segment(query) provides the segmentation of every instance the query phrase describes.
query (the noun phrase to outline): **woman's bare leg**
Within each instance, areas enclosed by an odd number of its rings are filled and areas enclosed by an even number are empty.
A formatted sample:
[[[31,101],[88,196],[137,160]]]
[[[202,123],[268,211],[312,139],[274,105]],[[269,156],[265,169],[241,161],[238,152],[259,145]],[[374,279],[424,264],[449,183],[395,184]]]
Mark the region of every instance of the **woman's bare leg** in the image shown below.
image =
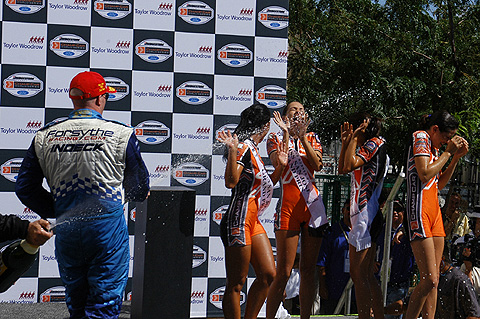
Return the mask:
[[[285,287],[290,275],[295,259],[298,244],[299,232],[296,231],[279,230],[275,232],[276,240],[277,255],[276,259],[277,263],[276,274],[268,293],[266,311],[266,319],[274,319],[279,306],[283,298]]]
[[[269,239],[265,233],[259,234],[252,237],[251,254],[251,263],[255,271],[256,278],[250,287],[248,293],[245,312],[245,319],[254,319],[256,318],[264,303],[268,293],[268,289],[275,276],[275,266],[273,254]]]
[[[310,236],[307,229],[302,232],[301,241],[300,266],[300,289],[299,293],[300,307],[300,313],[301,319],[305,319],[310,318],[313,303],[316,293],[316,288],[315,271],[322,238]]]
[[[240,293],[245,283],[248,272],[251,255],[251,245],[240,247],[233,246],[229,247],[225,247],[225,258],[226,276],[227,278],[225,291],[223,296],[222,307],[225,319],[241,319],[240,297]]]

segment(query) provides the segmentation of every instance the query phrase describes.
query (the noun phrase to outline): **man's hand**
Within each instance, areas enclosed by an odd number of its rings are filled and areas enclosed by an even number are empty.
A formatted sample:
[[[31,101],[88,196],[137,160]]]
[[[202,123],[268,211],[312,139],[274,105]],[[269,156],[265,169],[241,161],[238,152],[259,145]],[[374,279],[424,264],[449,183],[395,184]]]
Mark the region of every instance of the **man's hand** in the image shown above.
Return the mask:
[[[53,232],[48,231],[50,225],[48,221],[41,219],[30,223],[28,227],[26,239],[29,244],[36,246],[41,246],[49,239],[53,236]]]

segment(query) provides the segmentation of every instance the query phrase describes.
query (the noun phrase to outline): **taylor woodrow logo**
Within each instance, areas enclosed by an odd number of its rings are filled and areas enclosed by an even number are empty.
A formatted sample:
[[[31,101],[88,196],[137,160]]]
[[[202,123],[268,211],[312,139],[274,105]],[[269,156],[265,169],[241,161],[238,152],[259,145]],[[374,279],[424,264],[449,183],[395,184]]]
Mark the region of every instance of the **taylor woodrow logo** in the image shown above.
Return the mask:
[[[189,81],[183,83],[177,87],[176,92],[176,96],[184,102],[191,105],[199,105],[204,103],[208,101],[212,96],[212,90],[207,85],[202,82],[196,81]]]
[[[148,120],[138,124],[135,128],[135,133],[139,141],[146,144],[153,145],[162,143],[170,137],[170,129],[164,124],[160,122],[153,120]]]
[[[261,24],[270,29],[275,30],[280,30],[285,28],[288,26],[289,18],[289,11],[284,8],[277,6],[270,6],[265,8],[258,13],[258,20]]]
[[[231,43],[233,44],[228,44],[219,49],[217,53],[217,57],[221,62],[230,67],[242,67],[248,64],[252,61],[253,57],[253,53],[246,46],[235,43]]]
[[[45,5],[45,0],[6,0],[5,2],[8,7],[14,11],[21,14],[32,14],[37,12],[41,10]]]
[[[190,24],[198,25],[206,23],[213,19],[214,15],[214,10],[209,6],[203,2],[199,1],[188,1],[178,7],[178,16],[186,22]]]
[[[150,63],[158,63],[162,62],[166,60],[172,56],[172,47],[162,40],[158,39],[147,39],[142,41],[136,45],[135,50],[136,55],[140,57],[143,60]]]
[[[25,98],[34,96],[43,90],[44,83],[37,77],[29,73],[16,73],[7,77],[3,82],[3,87],[7,92],[16,97]]]
[[[101,16],[108,19],[115,20],[123,18],[129,14],[132,10],[132,5],[126,0],[98,0],[94,2],[94,10]]]
[[[77,58],[83,55],[89,51],[89,46],[88,42],[81,37],[77,35],[73,34],[62,34],[57,36],[50,41],[50,50],[59,56],[63,58],[72,59]]]

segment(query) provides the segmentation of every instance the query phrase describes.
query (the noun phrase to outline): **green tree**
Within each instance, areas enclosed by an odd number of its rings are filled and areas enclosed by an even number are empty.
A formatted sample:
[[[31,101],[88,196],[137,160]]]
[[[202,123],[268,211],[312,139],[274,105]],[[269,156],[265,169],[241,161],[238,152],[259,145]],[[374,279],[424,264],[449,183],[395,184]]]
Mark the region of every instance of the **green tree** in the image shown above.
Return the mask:
[[[474,157],[480,155],[479,134],[480,86],[478,72],[480,68],[479,6],[478,1],[387,0],[384,6],[368,0],[290,0],[288,99],[301,101],[310,113],[313,120],[313,125],[325,144],[339,136],[339,126],[351,114],[359,110],[366,110],[385,119],[383,134],[387,139],[394,169],[398,171],[403,166],[406,148],[420,116],[441,109],[446,109],[457,116],[462,124],[460,132],[469,139]]]

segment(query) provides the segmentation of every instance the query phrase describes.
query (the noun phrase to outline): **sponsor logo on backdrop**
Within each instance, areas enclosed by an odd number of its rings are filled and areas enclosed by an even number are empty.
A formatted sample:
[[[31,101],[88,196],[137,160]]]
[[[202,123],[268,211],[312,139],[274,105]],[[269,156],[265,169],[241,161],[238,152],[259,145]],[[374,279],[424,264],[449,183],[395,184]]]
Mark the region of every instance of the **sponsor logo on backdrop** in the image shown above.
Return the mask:
[[[129,214],[130,218],[130,220],[135,221],[136,215],[136,208],[132,208],[134,209],[131,209]]]
[[[261,103],[272,109],[280,108],[286,105],[286,90],[280,86],[274,85],[267,85],[259,89],[256,93],[256,100]]]
[[[165,41],[158,39],[147,39],[142,41],[136,45],[135,50],[136,55],[140,57],[143,60],[150,63],[158,63],[162,62],[166,60],[172,56],[172,47],[168,45]]]
[[[221,21],[225,20],[226,21],[252,21],[253,19],[253,13],[254,9],[252,8],[242,8],[238,14],[230,14],[232,15],[224,14],[217,14],[218,19]]]
[[[153,120],[148,120],[138,124],[135,128],[135,133],[139,141],[146,144],[153,145],[162,143],[170,137],[170,129],[164,124],[160,122]]]
[[[230,131],[233,134],[234,131],[238,125],[239,124],[233,124],[229,123],[222,126],[215,132],[215,138],[216,140],[219,136],[219,133],[222,132]]]
[[[3,87],[7,92],[16,97],[26,98],[34,96],[43,90],[43,82],[37,77],[29,73],[15,73],[4,79],[3,83]]]
[[[199,266],[204,263],[207,259],[207,255],[205,251],[201,248],[199,246],[193,245],[193,251],[192,268],[195,268]]]
[[[285,28],[288,26],[289,16],[289,12],[285,8],[277,6],[270,6],[265,8],[258,13],[258,21],[268,28],[274,30],[280,30]]]
[[[134,96],[140,97],[144,97],[165,98],[170,98],[171,96],[172,85],[159,85],[157,89],[157,91],[139,91],[133,90]]]
[[[216,307],[220,309],[222,309],[222,305],[223,297],[225,290],[225,286],[218,288],[210,294],[209,299],[210,303],[214,305]],[[240,290],[240,305],[242,305],[245,301],[246,297],[244,292]]]
[[[288,55],[288,51],[286,51],[282,50],[281,52],[280,50],[277,56],[278,57],[262,57],[258,56],[256,57],[256,61],[260,63],[267,63],[265,62],[272,63],[277,63],[286,64],[287,62]]]
[[[41,50],[44,48],[44,44],[45,37],[43,36],[31,36],[28,42],[23,42],[25,43],[19,42],[18,43],[12,42],[3,42],[3,47],[8,50],[9,49],[14,49],[35,50]]]
[[[45,0],[6,0],[5,2],[7,6],[11,8],[14,11],[21,14],[32,14],[37,12],[41,10],[45,5]]]
[[[111,87],[116,89],[117,93],[110,93],[109,96],[108,101],[117,101],[122,99],[129,94],[129,85],[122,80],[118,78],[114,77],[104,77],[105,81],[107,85]]]
[[[131,301],[132,299],[132,292],[131,291],[127,293],[126,298],[127,301]]]
[[[17,215],[22,219],[29,220],[33,221],[38,219],[39,216],[33,211],[27,207],[24,207],[23,212]]]
[[[204,103],[208,101],[212,96],[212,91],[207,85],[202,82],[196,81],[187,81],[178,86],[176,90],[176,96],[184,102],[191,105],[199,105]]]
[[[207,220],[207,218],[206,218],[208,210],[206,209],[197,208],[195,211],[195,221],[198,222],[203,222]]]
[[[203,297],[204,299],[205,293],[204,291],[195,291],[191,293],[191,304],[203,304],[204,302]]]
[[[170,175],[170,165],[157,165],[153,172],[150,172],[149,176],[152,183],[156,181],[158,179],[164,179],[169,177]]]
[[[204,24],[208,22],[213,19],[214,15],[214,10],[209,6],[203,2],[199,1],[188,1],[178,7],[178,16],[186,22],[190,24],[197,25]]]
[[[30,120],[26,123],[25,128],[22,128],[0,127],[0,134],[6,134],[4,135],[13,134],[35,134],[43,125],[42,126],[42,121],[36,120]]]
[[[77,58],[85,54],[89,50],[89,46],[88,42],[81,37],[77,35],[73,34],[62,34],[57,36],[50,41],[50,50],[62,58],[66,58],[70,59]]]
[[[215,96],[217,101],[225,101],[244,102],[251,102],[252,100],[252,94],[253,90],[249,89],[240,89],[237,95],[222,95],[216,94]]]
[[[8,160],[0,166],[2,176],[6,178],[8,180],[12,182],[16,182],[17,176],[21,166],[23,159],[24,158],[15,158]]]
[[[197,186],[202,184],[209,179],[209,170],[200,164],[191,162],[183,163],[174,169],[174,178],[181,184],[187,186]]]
[[[180,59],[185,58],[207,59],[211,59],[213,58],[212,51],[212,47],[210,46],[200,46],[197,51],[198,52],[175,52],[175,56]]]
[[[98,0],[94,2],[94,10],[101,16],[105,18],[113,20],[121,19],[130,14],[132,9],[132,5],[128,1],[124,0]]]
[[[63,286],[56,286],[48,289],[41,293],[39,298],[41,303],[60,302],[65,302],[65,287]]]
[[[253,53],[245,46],[240,44],[232,43],[233,44],[228,44],[219,49],[217,53],[217,57],[221,62],[230,67],[242,67],[246,65],[252,61],[253,57]]]
[[[21,292],[18,298],[19,300],[24,301],[29,301],[33,303],[33,302],[36,298],[35,299],[36,295],[35,292],[31,291],[23,291],[25,292]]]
[[[223,217],[223,216],[227,210],[229,206],[230,205],[223,205],[218,208],[212,213],[212,219],[219,225],[220,225],[221,220]]]
[[[130,41],[118,40],[114,48],[108,47],[109,48],[97,47],[92,46],[92,53],[99,54],[122,54],[120,55],[130,54]]]
[[[164,16],[171,16],[172,14],[173,3],[165,2],[161,2],[156,10],[150,9],[135,9],[135,14],[142,15]]]
[[[88,9],[88,4],[89,0],[71,0],[73,4],[61,4],[49,3],[49,8],[52,10],[68,10],[83,11],[87,11]]]

